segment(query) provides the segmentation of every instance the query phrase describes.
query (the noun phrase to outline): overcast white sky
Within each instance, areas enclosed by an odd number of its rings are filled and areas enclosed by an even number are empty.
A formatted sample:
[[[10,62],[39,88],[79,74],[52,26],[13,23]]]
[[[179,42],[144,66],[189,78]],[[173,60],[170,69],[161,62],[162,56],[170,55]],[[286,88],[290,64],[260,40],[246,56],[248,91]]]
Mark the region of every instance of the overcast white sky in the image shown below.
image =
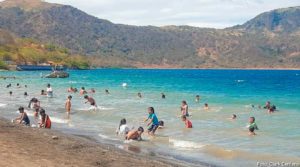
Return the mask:
[[[133,25],[153,25],[157,26],[172,25],[187,25],[201,27],[205,27],[222,28],[244,23],[248,20],[263,12],[278,8],[294,6],[300,6],[300,0],[45,0],[48,2],[52,2],[70,5],[75,7],[99,18],[106,19],[115,23],[119,23]]]

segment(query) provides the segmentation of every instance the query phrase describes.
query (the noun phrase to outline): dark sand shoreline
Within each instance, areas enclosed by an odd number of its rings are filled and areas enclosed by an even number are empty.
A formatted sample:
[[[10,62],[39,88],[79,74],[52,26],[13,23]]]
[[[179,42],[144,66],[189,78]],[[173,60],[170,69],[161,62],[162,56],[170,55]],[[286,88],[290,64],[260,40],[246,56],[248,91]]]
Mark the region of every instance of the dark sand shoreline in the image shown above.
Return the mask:
[[[65,134],[59,131],[26,127],[14,124],[3,118],[0,118],[0,166],[5,166],[9,167],[14,166],[29,166],[33,167],[38,166],[67,166],[76,166],[80,167],[85,166],[117,167],[122,166],[136,166],[153,167],[158,166],[162,167],[179,166],[177,167],[186,166],[190,166],[193,164],[187,164],[179,161],[166,159],[158,156],[137,154],[128,152],[106,144],[102,144],[86,136],[73,135]],[[52,139],[52,136],[58,136],[58,139]]]

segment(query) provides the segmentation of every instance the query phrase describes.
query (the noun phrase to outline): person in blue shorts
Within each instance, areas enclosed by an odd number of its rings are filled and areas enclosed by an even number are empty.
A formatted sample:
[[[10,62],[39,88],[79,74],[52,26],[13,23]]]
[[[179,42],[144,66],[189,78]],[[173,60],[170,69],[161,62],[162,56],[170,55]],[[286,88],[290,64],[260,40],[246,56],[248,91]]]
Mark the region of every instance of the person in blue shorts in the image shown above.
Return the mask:
[[[150,135],[154,135],[155,132],[159,125],[159,122],[157,117],[154,111],[154,108],[153,107],[149,107],[148,110],[149,115],[147,119],[146,118],[145,122],[148,121],[147,126],[149,127],[148,130],[148,134]]]

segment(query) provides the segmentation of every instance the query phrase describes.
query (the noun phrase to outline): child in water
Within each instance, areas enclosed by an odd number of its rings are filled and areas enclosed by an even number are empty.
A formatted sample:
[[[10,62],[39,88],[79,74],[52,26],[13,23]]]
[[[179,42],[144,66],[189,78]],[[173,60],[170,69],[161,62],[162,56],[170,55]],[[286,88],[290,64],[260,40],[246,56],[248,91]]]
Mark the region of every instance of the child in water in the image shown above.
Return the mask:
[[[87,92],[83,86],[80,91],[80,95],[88,94],[87,93]]]
[[[137,130],[132,130],[128,132],[125,138],[127,140],[140,140],[138,141],[142,140],[141,136],[144,131],[143,127],[139,127]]]
[[[148,122],[147,126],[149,127],[148,130],[148,134],[150,135],[154,135],[155,132],[159,125],[159,122],[157,117],[154,111],[154,108],[153,107],[149,107],[148,110],[149,115],[147,119],[146,118],[145,122],[148,121]]]
[[[51,127],[51,122],[50,117],[46,114],[44,109],[40,109],[41,120],[39,124],[40,129],[41,128],[45,128],[50,129]]]
[[[53,97],[53,92],[52,88],[50,84],[47,84],[47,90],[46,88],[47,96],[48,97]]]
[[[20,116],[13,121],[15,121],[20,124],[23,124],[27,126],[30,126],[30,122],[29,117],[28,117],[26,112],[24,111],[24,107],[19,107],[19,110],[18,108],[20,115]]]
[[[70,114],[71,108],[71,101],[72,97],[70,94],[67,98],[66,102],[65,103],[65,108],[68,115]]]
[[[187,117],[189,116],[188,110],[188,106],[186,101],[184,100],[182,101],[181,110],[181,115],[183,115]]]
[[[249,131],[249,135],[256,135],[256,132],[255,134],[254,130],[258,130],[257,124],[255,122],[255,117],[250,117],[249,120],[249,126],[248,124]]]
[[[204,105],[204,110],[209,110],[208,104],[206,102]]]
[[[126,123],[126,119],[124,118],[122,119],[121,119],[118,129],[117,128],[116,132],[119,136],[120,134],[125,135],[130,131],[130,129]]]
[[[192,124],[190,120],[187,119],[185,115],[181,115],[183,116],[181,118],[183,122],[185,122],[186,129],[187,128],[192,128]]]
[[[200,96],[198,95],[196,95],[195,99],[196,100],[194,101],[198,103],[200,100]]]

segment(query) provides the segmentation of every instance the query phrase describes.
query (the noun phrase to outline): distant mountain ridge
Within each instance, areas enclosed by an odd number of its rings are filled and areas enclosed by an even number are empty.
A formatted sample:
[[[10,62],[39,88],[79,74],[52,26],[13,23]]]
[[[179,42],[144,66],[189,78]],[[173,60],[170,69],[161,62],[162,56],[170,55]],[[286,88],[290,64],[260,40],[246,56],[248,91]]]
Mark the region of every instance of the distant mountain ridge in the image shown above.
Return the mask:
[[[133,67],[166,68],[300,68],[300,20],[300,12],[299,7],[294,7],[270,11],[260,15],[242,25],[224,29],[199,28],[186,26],[167,26],[163,27],[145,26],[133,26],[118,24],[114,24],[109,21],[96,18],[70,6],[52,4],[36,0],[7,0],[0,3],[0,28],[22,38],[31,38],[39,40],[45,43],[52,43],[69,49],[74,53],[85,54],[87,58],[92,59],[92,64],[96,66],[107,67]]]

